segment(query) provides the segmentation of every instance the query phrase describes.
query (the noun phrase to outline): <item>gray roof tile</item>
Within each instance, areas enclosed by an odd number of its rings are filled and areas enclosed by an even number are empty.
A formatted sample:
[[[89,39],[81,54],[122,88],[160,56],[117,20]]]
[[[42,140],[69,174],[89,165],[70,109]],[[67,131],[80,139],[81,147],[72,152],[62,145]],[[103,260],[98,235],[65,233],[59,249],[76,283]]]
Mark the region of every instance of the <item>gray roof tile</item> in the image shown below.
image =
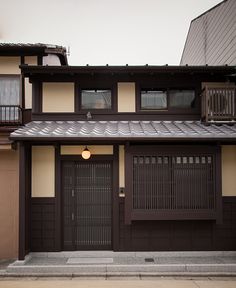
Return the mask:
[[[36,139],[40,138],[45,139],[51,138],[56,139],[67,138],[69,139],[82,138],[118,138],[127,139],[138,138],[143,139],[147,138],[162,139],[168,138],[179,139],[183,138],[194,139],[236,139],[236,124],[231,126],[225,124],[217,125],[212,124],[207,126],[198,121],[34,121],[27,124],[23,127],[11,133],[11,138],[16,140],[24,139],[22,140]]]

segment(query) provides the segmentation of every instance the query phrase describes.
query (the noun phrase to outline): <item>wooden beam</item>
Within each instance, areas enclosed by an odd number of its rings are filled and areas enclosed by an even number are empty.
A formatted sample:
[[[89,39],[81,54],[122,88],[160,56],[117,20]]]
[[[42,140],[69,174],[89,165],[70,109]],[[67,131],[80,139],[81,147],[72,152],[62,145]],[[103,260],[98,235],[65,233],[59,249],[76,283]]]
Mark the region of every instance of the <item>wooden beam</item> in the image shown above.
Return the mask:
[[[61,170],[60,151],[60,146],[61,145],[57,144],[55,146],[55,200],[56,198],[55,205],[55,247],[57,251],[61,251],[62,249],[62,243],[61,220],[62,222],[61,217]]]
[[[25,218],[26,198],[26,152],[25,148],[24,143],[20,142],[19,147],[19,244],[18,259],[20,260],[24,260],[25,258],[26,253],[25,244],[25,234],[26,236],[25,226],[26,216]]]
[[[115,144],[117,145],[113,145],[113,156],[114,154],[113,163],[113,236],[112,234],[113,240],[113,249],[114,251],[118,251],[119,249],[119,145]]]

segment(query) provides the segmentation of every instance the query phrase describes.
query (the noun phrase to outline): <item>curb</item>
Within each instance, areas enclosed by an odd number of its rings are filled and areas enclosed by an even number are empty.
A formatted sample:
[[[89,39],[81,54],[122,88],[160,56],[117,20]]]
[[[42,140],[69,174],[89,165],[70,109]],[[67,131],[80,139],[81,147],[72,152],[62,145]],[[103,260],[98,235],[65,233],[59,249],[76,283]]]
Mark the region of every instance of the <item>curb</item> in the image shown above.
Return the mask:
[[[150,273],[146,272],[140,273],[134,273],[130,272],[122,273],[116,272],[118,273],[62,273],[11,273],[5,272],[7,273],[0,273],[0,281],[2,277],[3,278],[32,278],[30,277],[45,278],[56,277],[60,278],[65,277],[71,278],[82,277],[99,277],[103,278],[116,277],[138,277],[142,278],[149,277],[172,277],[170,276],[177,277],[236,277],[236,272],[223,272],[219,273],[213,272],[198,273],[188,272],[183,273],[175,272]]]

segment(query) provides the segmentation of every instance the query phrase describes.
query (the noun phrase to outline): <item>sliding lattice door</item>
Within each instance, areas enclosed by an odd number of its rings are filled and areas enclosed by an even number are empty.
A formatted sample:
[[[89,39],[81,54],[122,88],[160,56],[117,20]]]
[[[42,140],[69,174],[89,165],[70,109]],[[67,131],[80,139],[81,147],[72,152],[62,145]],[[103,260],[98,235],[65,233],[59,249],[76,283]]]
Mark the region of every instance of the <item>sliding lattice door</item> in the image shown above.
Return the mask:
[[[63,194],[64,202],[63,206],[64,245],[64,250],[70,250],[95,249],[111,249],[112,209],[111,203],[112,189],[112,166],[110,162],[84,162],[74,161],[72,162],[64,162],[63,167]]]

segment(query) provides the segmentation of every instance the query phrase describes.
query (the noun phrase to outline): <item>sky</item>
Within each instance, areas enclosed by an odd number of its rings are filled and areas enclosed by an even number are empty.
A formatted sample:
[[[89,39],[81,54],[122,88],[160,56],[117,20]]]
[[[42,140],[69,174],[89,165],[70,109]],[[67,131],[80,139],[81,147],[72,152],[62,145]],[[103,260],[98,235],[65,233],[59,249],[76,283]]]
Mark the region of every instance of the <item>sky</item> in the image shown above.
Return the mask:
[[[126,65],[142,65],[146,64],[153,65],[179,65],[181,57],[191,20],[222,1],[223,0],[19,0],[0,0],[0,42],[41,43],[47,43],[65,46],[70,52],[68,59],[70,65]]]

